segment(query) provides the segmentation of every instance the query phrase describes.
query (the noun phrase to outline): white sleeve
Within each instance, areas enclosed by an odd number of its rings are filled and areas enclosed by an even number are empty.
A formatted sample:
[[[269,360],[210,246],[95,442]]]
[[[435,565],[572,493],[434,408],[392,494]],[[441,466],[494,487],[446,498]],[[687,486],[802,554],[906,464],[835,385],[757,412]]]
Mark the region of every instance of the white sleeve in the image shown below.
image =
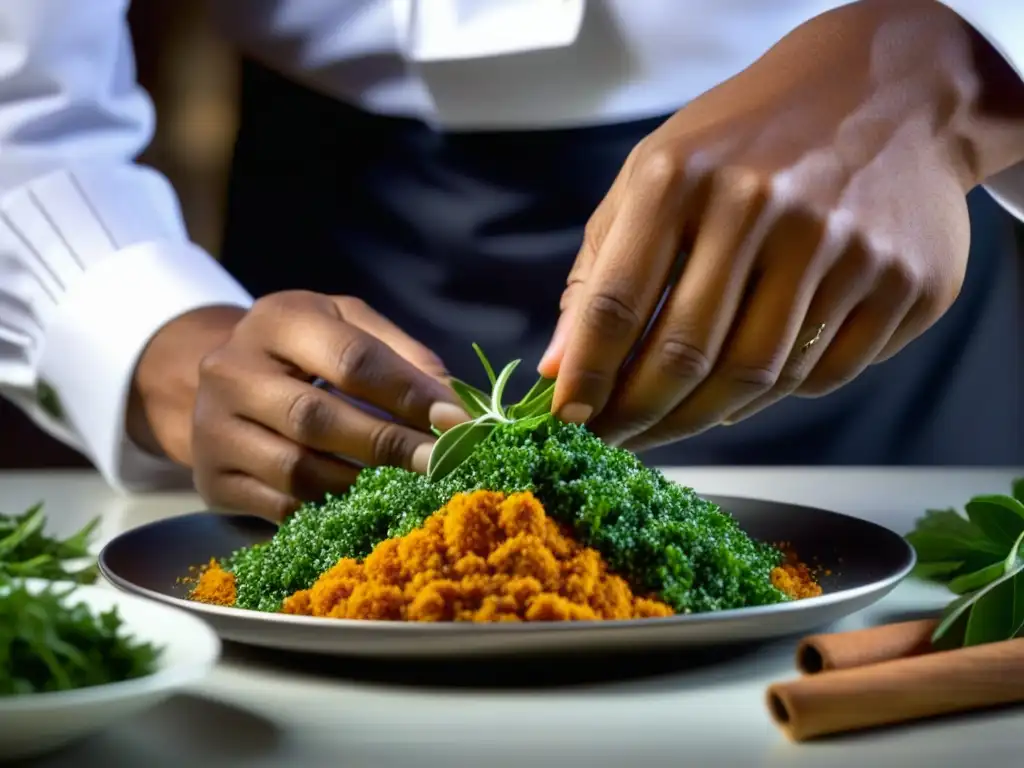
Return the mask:
[[[125,408],[135,363],[151,336],[167,322],[191,310],[207,305],[250,305],[251,297],[208,255],[188,240],[175,194],[164,177],[133,162],[151,138],[154,122],[152,104],[137,83],[126,16],[127,0],[0,0],[0,393],[17,404],[42,428],[86,454],[112,485],[126,491],[176,484],[182,477],[181,470],[134,447],[125,435]]]
[[[957,13],[994,47],[1020,76],[1024,79],[1024,0],[940,0],[947,6]],[[1020,220],[1024,221],[1024,163],[1020,163],[986,180],[984,186],[1000,204]]]

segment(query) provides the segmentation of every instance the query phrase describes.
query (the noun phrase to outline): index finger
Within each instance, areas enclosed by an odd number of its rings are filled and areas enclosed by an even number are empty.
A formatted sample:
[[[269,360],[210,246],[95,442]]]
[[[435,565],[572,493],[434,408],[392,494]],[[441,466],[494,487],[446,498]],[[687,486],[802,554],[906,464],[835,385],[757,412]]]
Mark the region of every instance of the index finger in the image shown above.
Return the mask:
[[[555,388],[553,409],[564,421],[585,422],[605,406],[615,385],[620,370],[644,332],[664,290],[664,286],[677,258],[683,225],[681,193],[673,181],[661,180],[658,184],[644,183],[645,173],[639,169],[635,172],[639,178],[627,187],[619,211],[599,251],[585,282],[574,297],[573,324],[566,337]]]
[[[438,403],[455,404],[455,395],[446,385],[418,368],[371,334],[326,313],[302,311],[270,324],[263,341],[269,353],[311,376],[321,378],[341,392],[378,408],[417,428],[429,431],[431,407]]]

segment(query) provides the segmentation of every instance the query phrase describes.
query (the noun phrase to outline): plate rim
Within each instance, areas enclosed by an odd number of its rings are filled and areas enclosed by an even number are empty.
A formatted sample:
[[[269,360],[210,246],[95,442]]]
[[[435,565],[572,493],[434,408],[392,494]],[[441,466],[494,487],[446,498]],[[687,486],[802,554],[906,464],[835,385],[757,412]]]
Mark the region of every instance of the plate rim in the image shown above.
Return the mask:
[[[809,512],[841,517],[875,529],[882,535],[898,540],[906,556],[904,564],[897,572],[868,584],[789,602],[669,616],[636,619],[501,623],[439,622],[412,622],[357,619],[340,619],[267,612],[206,604],[168,595],[135,584],[114,573],[107,563],[109,552],[123,537],[171,522],[178,522],[191,518],[210,516],[244,519],[253,517],[245,515],[224,515],[208,509],[154,520],[121,532],[103,546],[97,559],[99,569],[104,578],[120,591],[160,603],[186,613],[218,619],[239,619],[243,616],[277,626],[348,629],[360,633],[387,631],[392,633],[477,634],[507,635],[568,632],[584,629],[594,631],[618,631],[632,628],[700,623],[723,623],[738,619],[755,619],[759,616],[805,611],[810,608],[854,601],[864,596],[878,592],[887,593],[910,575],[917,562],[916,553],[905,538],[890,528],[870,520],[822,508],[763,498],[717,494],[698,494],[728,511],[722,500],[778,505]]]

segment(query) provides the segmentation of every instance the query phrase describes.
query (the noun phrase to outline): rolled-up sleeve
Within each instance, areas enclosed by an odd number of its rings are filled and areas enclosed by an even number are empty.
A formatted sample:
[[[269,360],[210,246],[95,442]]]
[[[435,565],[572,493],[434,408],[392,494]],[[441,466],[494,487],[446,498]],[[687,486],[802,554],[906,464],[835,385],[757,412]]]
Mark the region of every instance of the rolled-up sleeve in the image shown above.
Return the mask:
[[[963,18],[1002,55],[1019,76],[1024,77],[1024,0],[940,0]],[[1024,162],[986,179],[984,185],[996,200],[1020,220],[1024,221]]]
[[[167,322],[193,309],[215,305],[249,306],[251,298],[211,257],[189,241],[174,191],[164,176],[133,162],[152,137],[154,118],[151,102],[137,83],[126,15],[128,0],[3,0],[0,4],[0,393],[23,409],[42,428],[86,454],[113,486],[126,490],[160,487],[182,479],[180,469],[133,446],[125,434],[125,409],[136,362],[151,337]]]

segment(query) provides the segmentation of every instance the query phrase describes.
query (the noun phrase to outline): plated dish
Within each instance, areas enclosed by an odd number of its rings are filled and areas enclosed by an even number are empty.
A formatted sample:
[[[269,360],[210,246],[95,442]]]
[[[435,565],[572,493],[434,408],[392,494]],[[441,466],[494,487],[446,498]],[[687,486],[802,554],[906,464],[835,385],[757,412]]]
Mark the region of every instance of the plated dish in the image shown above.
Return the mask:
[[[415,631],[472,636],[466,625],[481,625],[479,637],[458,647],[514,650],[518,643],[502,644],[497,627],[577,625],[611,638],[609,627],[679,627],[764,614],[805,615],[794,607],[823,600],[823,591],[842,560],[822,542],[823,519],[805,520],[815,533],[808,550],[806,532],[781,524],[754,534],[731,512],[645,466],[633,453],[607,445],[583,426],[564,423],[550,415],[554,381],[540,379],[519,403],[504,405],[501,397],[517,363],[508,364],[498,375],[478,349],[492,388],[489,393],[457,380],[453,385],[471,419],[439,435],[425,476],[395,467],[364,468],[352,489],[317,504],[308,504],[253,541],[232,545],[226,528],[194,533],[187,553],[173,551],[173,520],[163,524],[160,547],[172,560],[155,577],[135,571],[127,545],[146,552],[146,564],[163,558],[150,541],[136,532],[126,533],[131,546],[115,540],[101,556],[102,571],[119,587],[173,599],[214,619],[226,638],[275,645],[280,631],[233,630],[241,625],[323,627],[319,634],[376,627],[387,636],[410,637],[409,625],[426,625]],[[892,552],[880,583],[859,584],[882,592],[911,569],[914,555],[900,537],[877,530]],[[286,647],[364,652],[359,639],[330,646],[289,634]],[[425,653],[424,644],[397,643],[394,652]],[[847,605],[846,599],[826,596],[821,606]],[[770,636],[783,628],[758,629],[757,636]],[[388,646],[378,636],[371,652]]]

